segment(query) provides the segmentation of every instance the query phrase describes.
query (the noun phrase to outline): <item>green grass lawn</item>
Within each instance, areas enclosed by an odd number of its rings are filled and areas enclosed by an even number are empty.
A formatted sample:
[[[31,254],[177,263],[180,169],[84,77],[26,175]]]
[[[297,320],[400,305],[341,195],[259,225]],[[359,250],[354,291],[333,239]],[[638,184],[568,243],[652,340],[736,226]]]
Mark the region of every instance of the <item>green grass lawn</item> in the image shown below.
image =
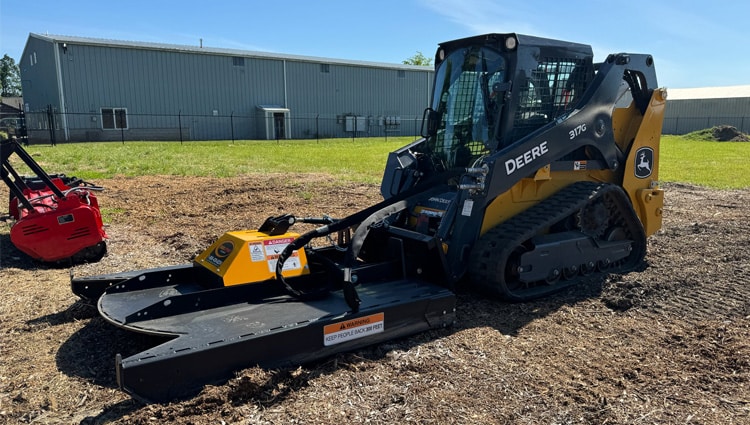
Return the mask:
[[[693,140],[688,137],[678,136],[662,136],[660,154],[660,167],[659,174],[662,181],[690,183],[703,186],[725,189],[734,188],[750,188],[750,143],[744,142],[721,142],[701,140]]]
[[[88,180],[126,176],[153,175],[187,175],[225,177],[250,173],[326,173],[332,175],[334,180],[379,183],[382,175],[388,153],[414,140],[409,137],[385,139],[378,138],[310,140],[255,141],[169,142],[128,142],[124,144],[113,142],[60,144],[54,147],[46,145],[33,145],[26,150],[50,173],[62,172]],[[750,143],[704,141],[682,136],[663,136],[660,151],[660,180],[670,182],[682,182],[717,188],[750,188]]]
[[[89,180],[119,176],[165,175],[225,177],[251,173],[328,173],[340,180],[375,183],[380,181],[388,153],[411,142],[414,138],[403,137],[387,139],[377,138],[310,140],[256,141],[235,141],[187,142],[182,144],[174,142],[128,142],[124,144],[112,142],[59,144],[54,147],[46,145],[33,145],[26,149],[47,172],[62,172]]]

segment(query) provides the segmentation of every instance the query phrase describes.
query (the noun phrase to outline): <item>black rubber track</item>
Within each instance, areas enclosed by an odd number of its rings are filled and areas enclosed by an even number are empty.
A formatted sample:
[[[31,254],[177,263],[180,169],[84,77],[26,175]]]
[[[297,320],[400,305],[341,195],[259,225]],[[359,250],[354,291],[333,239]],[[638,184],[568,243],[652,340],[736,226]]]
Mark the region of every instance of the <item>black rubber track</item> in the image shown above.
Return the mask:
[[[485,233],[476,243],[469,262],[469,273],[472,284],[485,292],[516,302],[532,300],[580,283],[589,279],[589,273],[597,269],[608,272],[626,272],[632,270],[642,262],[646,251],[646,237],[640,222],[625,192],[617,185],[585,181],[574,183],[532,207]],[[632,241],[632,250],[626,258],[615,263],[595,266],[587,265],[579,265],[577,273],[566,273],[566,277],[552,284],[546,281],[529,283],[519,281],[508,264],[516,253],[531,249],[528,242],[532,238],[575,214],[587,205],[602,199],[609,213],[611,227],[618,227],[625,230],[625,237]]]

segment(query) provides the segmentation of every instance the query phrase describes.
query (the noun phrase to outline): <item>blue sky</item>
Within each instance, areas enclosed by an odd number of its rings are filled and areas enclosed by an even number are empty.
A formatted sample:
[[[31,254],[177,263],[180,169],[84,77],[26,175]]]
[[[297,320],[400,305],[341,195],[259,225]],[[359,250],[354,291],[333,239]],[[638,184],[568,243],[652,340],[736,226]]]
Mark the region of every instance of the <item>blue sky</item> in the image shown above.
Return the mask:
[[[210,1],[133,0],[121,2],[40,0],[0,0],[0,52],[19,60],[29,32],[172,44],[199,45],[201,38],[204,46],[367,61],[399,63],[419,51],[431,58],[439,42],[490,32],[515,32],[591,44],[598,62],[613,52],[649,53],[654,56],[660,85],[671,88],[741,85],[750,84],[750,2],[744,0],[706,1],[684,0],[631,0],[624,2],[597,0],[531,0],[519,1],[483,0],[342,0]]]

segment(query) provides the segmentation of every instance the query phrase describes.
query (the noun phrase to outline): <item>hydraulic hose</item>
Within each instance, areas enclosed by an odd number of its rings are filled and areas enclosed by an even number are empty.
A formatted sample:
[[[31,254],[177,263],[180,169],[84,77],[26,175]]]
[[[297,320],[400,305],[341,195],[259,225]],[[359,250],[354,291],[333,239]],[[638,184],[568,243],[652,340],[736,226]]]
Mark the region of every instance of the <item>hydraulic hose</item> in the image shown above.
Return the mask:
[[[276,279],[283,285],[287,292],[296,298],[305,299],[319,296],[329,289],[324,289],[312,292],[302,292],[292,287],[282,275],[284,262],[297,250],[310,243],[313,239],[358,225],[346,254],[343,270],[343,289],[346,302],[355,314],[359,310],[360,300],[357,294],[352,281],[351,270],[355,263],[371,225],[407,208],[410,202],[418,198],[422,198],[448,190],[450,187],[446,182],[466,171],[461,168],[444,172],[428,178],[411,188],[381,202],[333,223],[320,227],[301,235],[289,244],[285,248],[279,255],[275,270]]]

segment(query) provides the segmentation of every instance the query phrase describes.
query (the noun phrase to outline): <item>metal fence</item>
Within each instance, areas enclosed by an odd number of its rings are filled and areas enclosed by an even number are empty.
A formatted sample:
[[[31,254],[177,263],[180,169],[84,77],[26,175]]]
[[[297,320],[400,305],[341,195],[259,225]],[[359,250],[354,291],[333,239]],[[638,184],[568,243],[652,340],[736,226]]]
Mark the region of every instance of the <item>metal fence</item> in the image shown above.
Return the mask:
[[[294,116],[290,112],[238,114],[186,114],[179,111],[173,114],[139,114],[120,109],[110,111],[72,112],[59,112],[50,106],[46,110],[22,113],[25,129],[18,129],[17,136],[31,143],[44,143],[100,141],[178,141],[183,142],[197,140],[255,140],[306,139],[419,136],[421,132],[422,114],[407,116],[391,116],[348,113],[339,115],[310,114]],[[663,134],[683,134],[720,125],[734,126],[743,133],[750,133],[750,117],[696,116],[664,117]]]
[[[171,114],[145,114],[133,113],[122,108],[103,109],[89,112],[59,112],[50,106],[45,110],[25,113],[26,134],[30,143],[42,144],[47,143],[99,141],[146,141],[159,140],[183,142],[197,140],[250,140],[309,139],[416,136],[421,133],[422,113],[406,116],[391,116],[348,113],[337,115],[311,114],[295,116],[287,110],[272,112],[260,111],[248,114],[232,113],[228,115],[217,114],[188,114],[181,111]]]

